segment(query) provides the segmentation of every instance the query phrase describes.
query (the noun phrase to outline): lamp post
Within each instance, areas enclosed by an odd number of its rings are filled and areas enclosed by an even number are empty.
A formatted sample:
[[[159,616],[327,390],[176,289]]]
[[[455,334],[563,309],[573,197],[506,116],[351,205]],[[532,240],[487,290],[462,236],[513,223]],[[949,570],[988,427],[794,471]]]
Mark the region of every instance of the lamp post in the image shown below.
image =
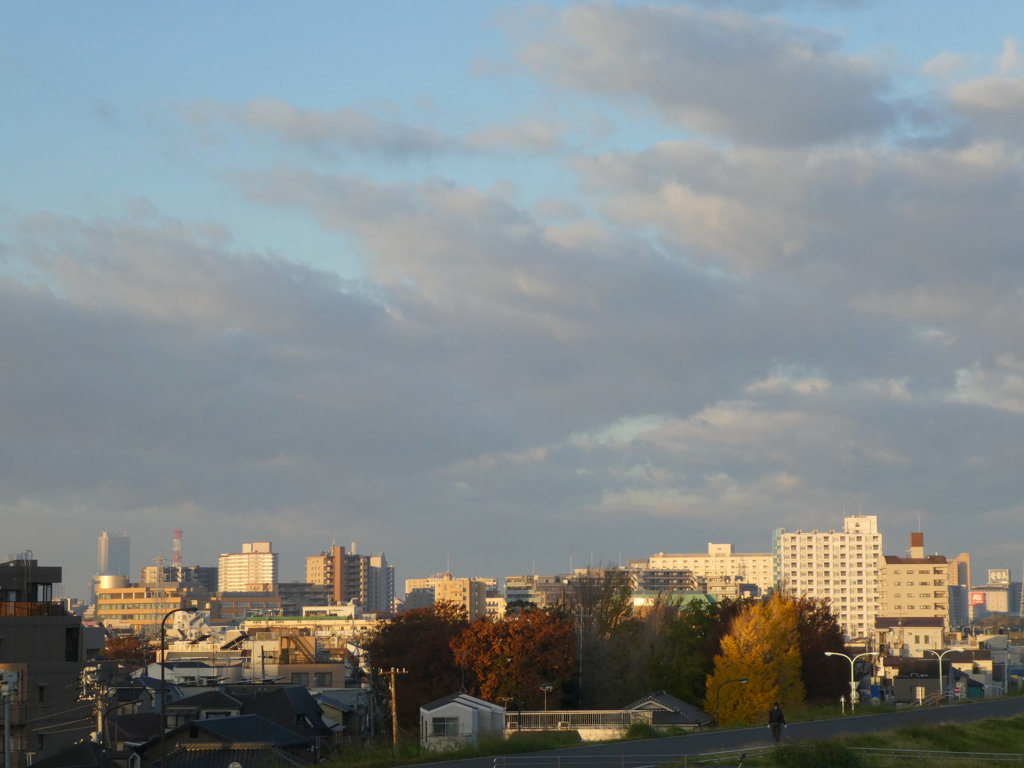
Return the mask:
[[[851,706],[851,714],[855,714],[855,707],[857,696],[857,684],[855,670],[855,661],[860,658],[870,656],[876,656],[879,652],[867,652],[851,657],[847,654],[836,652],[825,652],[825,656],[840,656],[845,658],[850,662],[851,668],[850,688],[851,692],[850,700]]]
[[[547,697],[548,693],[552,691],[554,687],[549,683],[539,686],[539,690],[543,691],[544,695],[544,711],[547,712]]]
[[[946,683],[945,678],[943,678],[942,669],[942,659],[946,654],[957,649],[948,649],[941,652],[930,649],[925,649],[926,651],[934,654],[938,657],[939,665],[939,682],[941,691],[944,697],[947,696]]]
[[[160,740],[160,763],[163,768],[165,755],[165,738],[167,725],[166,702],[167,704],[165,675],[166,665],[166,622],[169,617],[178,612],[194,613],[197,609],[193,607],[187,608],[176,608],[169,611],[163,616],[160,626],[160,647],[161,651],[160,668],[161,723]]]
[[[747,684],[748,680],[747,678],[739,678],[735,679],[729,680],[719,685],[716,691],[716,705],[715,720],[716,726],[720,725],[719,719],[720,707],[720,695],[721,689],[730,684],[733,683]]]

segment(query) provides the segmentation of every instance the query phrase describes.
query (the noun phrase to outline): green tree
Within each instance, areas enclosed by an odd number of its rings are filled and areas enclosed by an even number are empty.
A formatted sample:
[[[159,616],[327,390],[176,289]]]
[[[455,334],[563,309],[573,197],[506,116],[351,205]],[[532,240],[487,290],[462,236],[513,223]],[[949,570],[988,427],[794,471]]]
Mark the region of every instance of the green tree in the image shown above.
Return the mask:
[[[786,708],[803,703],[805,694],[801,675],[801,660],[797,627],[799,614],[795,601],[788,597],[777,595],[766,603],[746,606],[735,619],[729,632],[722,640],[720,653],[714,658],[714,672],[708,676],[704,710],[714,713],[720,701],[719,721],[723,723],[735,722],[752,723],[763,721],[774,701]],[[727,683],[746,677],[748,684]]]

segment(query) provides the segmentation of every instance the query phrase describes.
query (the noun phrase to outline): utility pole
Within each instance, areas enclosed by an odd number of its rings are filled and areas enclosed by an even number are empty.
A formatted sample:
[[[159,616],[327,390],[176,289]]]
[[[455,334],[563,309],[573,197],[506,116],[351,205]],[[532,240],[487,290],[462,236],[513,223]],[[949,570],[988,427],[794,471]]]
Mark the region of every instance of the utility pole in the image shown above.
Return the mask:
[[[580,705],[582,708],[583,684],[583,620],[592,618],[592,615],[583,613],[583,605],[581,600],[578,611],[578,613],[574,615],[577,620],[579,639],[579,685]]]
[[[380,669],[380,674],[385,675],[390,677],[391,693],[391,709],[393,740],[393,745],[397,750],[398,740],[397,709],[396,680],[396,676],[400,674],[408,674],[406,669],[398,669],[393,667],[389,670]]]

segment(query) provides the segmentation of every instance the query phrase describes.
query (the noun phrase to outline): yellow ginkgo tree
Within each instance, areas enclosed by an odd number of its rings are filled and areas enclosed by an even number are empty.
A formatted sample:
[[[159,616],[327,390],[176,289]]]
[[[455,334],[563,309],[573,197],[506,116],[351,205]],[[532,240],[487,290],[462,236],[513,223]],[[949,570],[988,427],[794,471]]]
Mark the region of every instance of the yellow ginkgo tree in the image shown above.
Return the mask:
[[[717,715],[720,724],[767,722],[768,712],[777,701],[784,709],[798,705],[804,701],[805,691],[801,676],[801,660],[797,627],[798,607],[791,598],[777,594],[767,602],[749,605],[735,619],[730,630],[721,642],[721,653],[714,658],[714,672],[708,676],[705,711]],[[736,682],[745,679],[746,683]]]

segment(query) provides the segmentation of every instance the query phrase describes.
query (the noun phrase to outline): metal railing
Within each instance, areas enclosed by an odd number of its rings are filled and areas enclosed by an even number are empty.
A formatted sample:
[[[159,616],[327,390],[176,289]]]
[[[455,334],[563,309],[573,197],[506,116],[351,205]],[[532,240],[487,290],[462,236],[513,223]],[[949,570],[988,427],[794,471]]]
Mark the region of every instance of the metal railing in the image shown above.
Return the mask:
[[[881,757],[890,757],[900,759],[956,760],[1019,763],[1024,762],[1024,755],[1009,753],[961,752],[951,752],[935,750],[916,750],[852,747],[851,750],[866,756]]]
[[[57,616],[67,615],[61,603],[45,602],[34,602],[0,602],[0,617]]]
[[[525,712],[505,712],[505,730],[570,730],[580,728],[615,728],[624,729],[635,723],[653,724],[653,712],[640,710],[632,711],[600,710],[586,711],[571,711]]]

